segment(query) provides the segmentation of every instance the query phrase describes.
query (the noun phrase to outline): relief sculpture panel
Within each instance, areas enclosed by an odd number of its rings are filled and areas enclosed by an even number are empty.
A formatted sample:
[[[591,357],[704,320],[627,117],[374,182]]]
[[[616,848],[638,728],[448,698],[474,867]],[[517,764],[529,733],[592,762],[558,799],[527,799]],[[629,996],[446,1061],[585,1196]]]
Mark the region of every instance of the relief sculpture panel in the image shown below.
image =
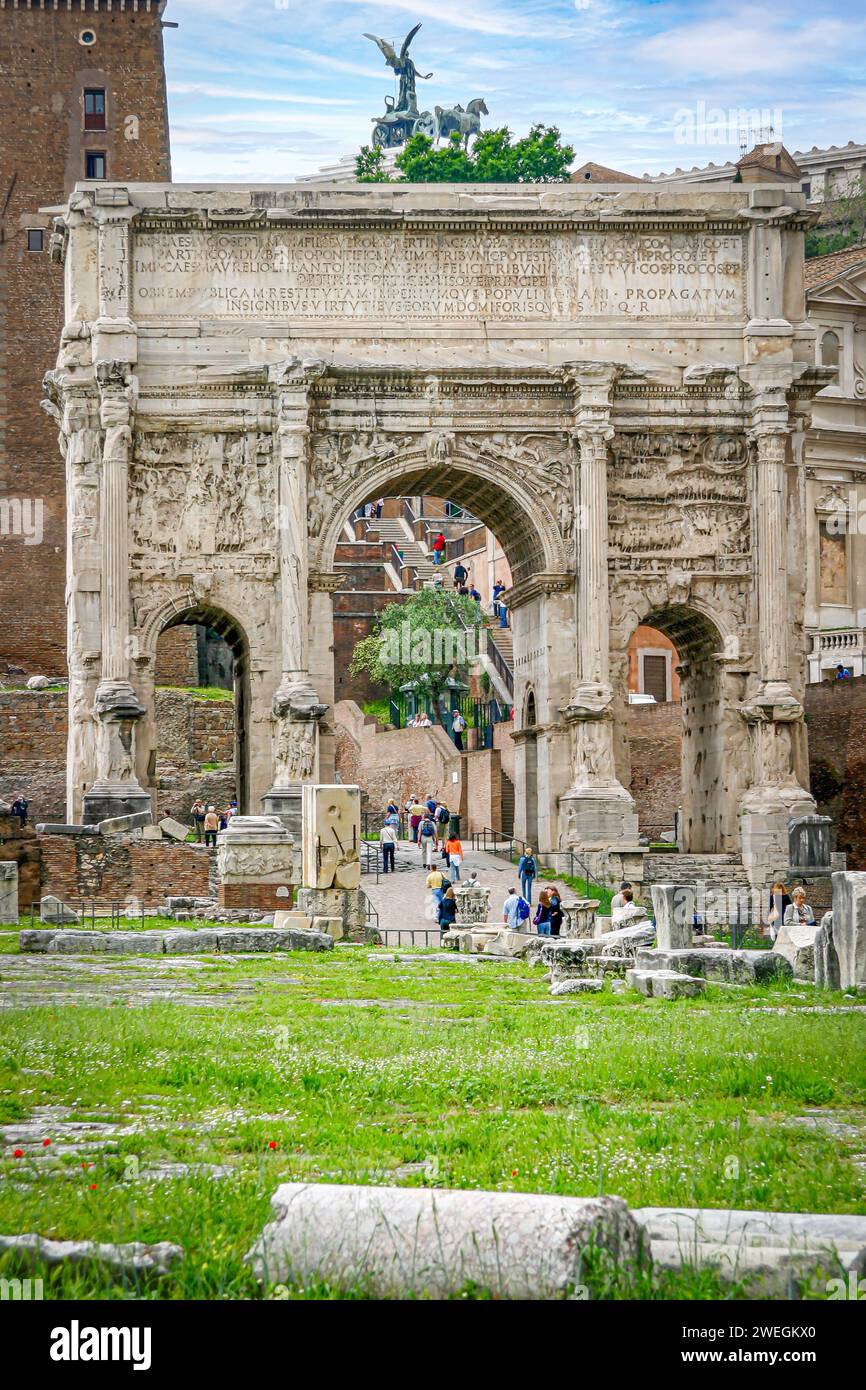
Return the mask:
[[[696,433],[637,433],[620,435],[614,440],[609,476],[609,555],[639,569],[673,561],[687,569],[711,567],[739,573],[750,567],[751,531],[747,451],[743,438],[735,433],[703,435]]]
[[[191,556],[230,552],[266,553],[275,551],[275,494],[271,435],[264,433],[139,433],[135,436],[133,462],[129,471],[130,541],[133,554],[173,554]]]

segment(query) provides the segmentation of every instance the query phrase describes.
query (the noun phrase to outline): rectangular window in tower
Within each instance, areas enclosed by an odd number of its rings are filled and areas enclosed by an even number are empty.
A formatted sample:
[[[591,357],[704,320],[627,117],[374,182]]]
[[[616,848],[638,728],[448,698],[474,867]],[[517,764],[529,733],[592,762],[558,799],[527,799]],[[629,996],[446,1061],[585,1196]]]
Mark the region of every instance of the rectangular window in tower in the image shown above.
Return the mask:
[[[106,94],[104,89],[84,89],[84,130],[106,130]]]
[[[658,703],[665,703],[668,699],[668,663],[665,655],[643,655],[643,692],[652,695]]]
[[[95,151],[87,151],[85,159],[85,177],[89,180],[104,180],[107,176],[107,162],[105,152]]]
[[[29,252],[40,253],[44,250],[44,231],[40,228],[29,228],[27,231],[27,248]]]

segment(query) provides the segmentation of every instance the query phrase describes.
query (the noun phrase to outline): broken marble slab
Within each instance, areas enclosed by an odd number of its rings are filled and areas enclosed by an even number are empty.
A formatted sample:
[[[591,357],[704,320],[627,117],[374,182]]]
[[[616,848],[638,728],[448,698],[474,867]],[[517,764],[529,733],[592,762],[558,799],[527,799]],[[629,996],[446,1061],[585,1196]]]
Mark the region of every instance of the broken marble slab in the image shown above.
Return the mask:
[[[625,979],[627,984],[646,997],[672,999],[697,996],[706,990],[706,980],[670,970],[653,970],[631,969],[626,972]]]
[[[117,1272],[167,1274],[172,1266],[184,1258],[184,1250],[180,1247],[164,1241],[150,1246],[139,1242],[118,1245],[79,1241],[61,1241],[51,1240],[36,1234],[0,1235],[0,1256],[8,1255],[11,1262],[32,1270],[42,1264],[54,1266],[65,1264],[102,1266]]]

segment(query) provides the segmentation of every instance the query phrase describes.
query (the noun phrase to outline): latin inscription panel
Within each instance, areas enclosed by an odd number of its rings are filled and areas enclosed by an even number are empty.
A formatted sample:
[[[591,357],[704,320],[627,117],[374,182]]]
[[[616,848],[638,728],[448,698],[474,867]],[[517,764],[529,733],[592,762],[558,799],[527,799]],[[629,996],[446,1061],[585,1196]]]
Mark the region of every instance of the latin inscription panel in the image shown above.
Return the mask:
[[[271,231],[139,232],[133,240],[133,314],[139,320],[181,317],[228,319],[271,317],[299,319],[470,321],[478,319],[552,321],[594,318],[731,320],[745,317],[744,237],[735,233],[559,233],[527,234],[487,232],[311,231],[288,229]]]

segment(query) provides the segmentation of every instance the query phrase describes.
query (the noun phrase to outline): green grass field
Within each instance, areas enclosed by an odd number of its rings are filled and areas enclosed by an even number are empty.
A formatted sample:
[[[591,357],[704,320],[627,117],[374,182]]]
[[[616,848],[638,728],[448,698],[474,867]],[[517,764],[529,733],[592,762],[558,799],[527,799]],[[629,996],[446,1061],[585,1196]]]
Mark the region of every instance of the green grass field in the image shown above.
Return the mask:
[[[38,1119],[44,1127],[24,1141],[21,1159],[7,1141],[0,1162],[0,1232],[35,1232],[58,1239],[175,1241],[188,1251],[181,1268],[140,1292],[165,1298],[260,1297],[241,1260],[268,1216],[269,1197],[280,1181],[300,1179],[622,1196],[632,1205],[677,1205],[866,1213],[866,1027],[850,1001],[795,985],[708,991],[701,999],[673,1002],[644,1000],[631,993],[550,1000],[544,971],[519,964],[480,966],[424,958],[369,961],[366,947],[341,947],[327,955],[296,954],[244,960],[202,958],[194,969],[176,962],[168,983],[184,997],[142,1004],[142,985],[158,967],[146,958],[65,962],[63,1002],[50,997],[58,978],[37,976],[46,999],[36,1007],[0,1012],[0,1125]],[[49,1296],[126,1296],[132,1289],[100,1275],[45,1273]],[[696,1275],[677,1284],[678,1297],[718,1297],[714,1281]],[[92,1001],[109,982],[121,987],[108,1007]],[[31,963],[0,956],[0,978],[8,989],[10,965]],[[289,1290],[289,1296],[320,1296],[328,1290]],[[72,1132],[69,1123],[116,1127]]]

